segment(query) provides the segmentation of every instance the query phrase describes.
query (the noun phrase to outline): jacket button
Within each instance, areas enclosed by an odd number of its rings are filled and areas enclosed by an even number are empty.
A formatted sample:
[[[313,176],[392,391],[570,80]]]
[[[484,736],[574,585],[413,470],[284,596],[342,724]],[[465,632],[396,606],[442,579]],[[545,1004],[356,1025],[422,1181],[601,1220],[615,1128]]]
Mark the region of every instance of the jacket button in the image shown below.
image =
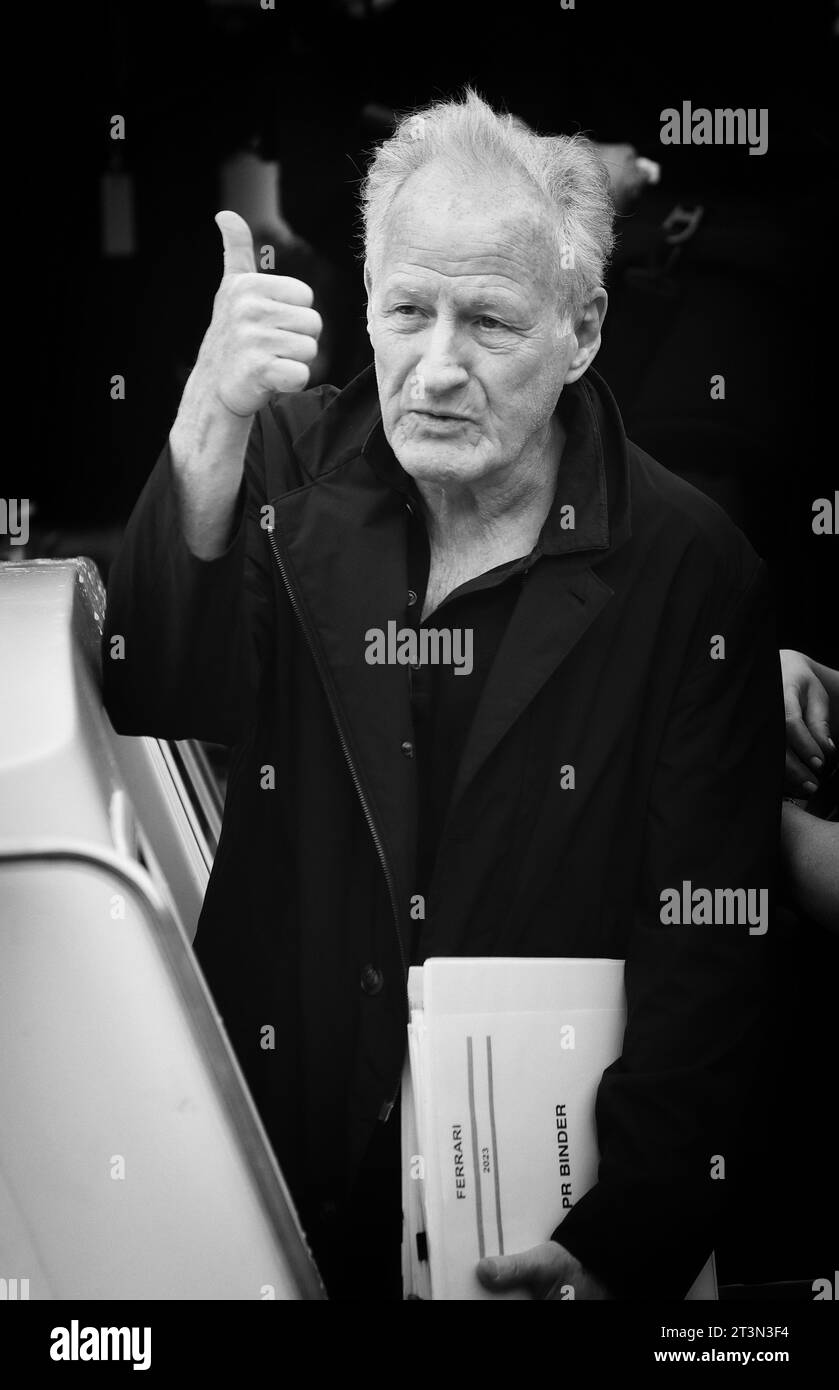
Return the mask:
[[[408,758],[413,758],[414,754],[414,747],[412,742],[406,740],[401,743],[401,751],[404,756]]]
[[[376,995],[381,992],[384,982],[383,973],[371,964],[366,964],[363,968],[361,972],[360,982],[362,990],[368,995]]]

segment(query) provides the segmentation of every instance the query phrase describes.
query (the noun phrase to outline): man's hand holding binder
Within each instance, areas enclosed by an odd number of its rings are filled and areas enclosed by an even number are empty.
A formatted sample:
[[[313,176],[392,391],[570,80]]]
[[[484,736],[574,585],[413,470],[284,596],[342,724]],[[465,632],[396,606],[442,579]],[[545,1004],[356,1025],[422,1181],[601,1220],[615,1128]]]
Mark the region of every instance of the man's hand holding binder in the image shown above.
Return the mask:
[[[504,1292],[517,1288],[525,1288],[532,1298],[542,1300],[609,1300],[612,1296],[603,1284],[586,1271],[577,1259],[558,1242],[550,1241],[516,1254],[483,1258],[477,1265],[478,1278],[489,1291]]]

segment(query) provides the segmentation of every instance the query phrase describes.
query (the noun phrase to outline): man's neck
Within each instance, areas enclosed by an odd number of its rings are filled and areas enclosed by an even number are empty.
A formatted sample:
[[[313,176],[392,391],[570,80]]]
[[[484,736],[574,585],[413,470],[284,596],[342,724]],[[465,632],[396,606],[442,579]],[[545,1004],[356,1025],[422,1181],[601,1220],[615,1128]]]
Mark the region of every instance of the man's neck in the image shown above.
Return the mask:
[[[424,505],[432,553],[468,556],[474,554],[512,558],[529,553],[535,544],[553,502],[559,465],[566,433],[558,417],[554,414],[543,441],[535,442],[533,447],[496,480],[490,479],[480,487],[442,486],[421,482],[417,484]]]

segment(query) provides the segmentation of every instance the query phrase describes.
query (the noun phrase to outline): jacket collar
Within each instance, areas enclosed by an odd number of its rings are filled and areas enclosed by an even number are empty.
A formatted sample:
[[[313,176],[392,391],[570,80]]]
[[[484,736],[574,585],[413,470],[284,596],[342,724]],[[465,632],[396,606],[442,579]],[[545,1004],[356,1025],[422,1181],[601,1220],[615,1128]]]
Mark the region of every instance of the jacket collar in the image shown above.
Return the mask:
[[[631,533],[627,443],[619,411],[607,385],[593,368],[578,381],[564,389],[557,405],[567,432],[555,499],[539,541],[540,554],[562,554],[603,551],[617,548]],[[314,483],[353,457],[362,456],[382,482],[408,498],[416,492],[412,481],[399,464],[385,438],[377,392],[374,367],[369,366],[342,390],[311,426],[294,441],[295,455],[307,478]],[[568,503],[575,507],[575,529],[560,527],[560,508]]]

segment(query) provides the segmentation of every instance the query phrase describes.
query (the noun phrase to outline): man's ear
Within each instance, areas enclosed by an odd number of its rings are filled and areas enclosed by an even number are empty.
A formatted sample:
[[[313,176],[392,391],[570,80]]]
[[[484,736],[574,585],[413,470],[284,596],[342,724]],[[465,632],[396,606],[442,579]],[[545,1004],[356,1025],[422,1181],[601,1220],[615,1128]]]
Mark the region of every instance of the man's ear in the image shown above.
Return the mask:
[[[577,345],[572,357],[565,378],[567,384],[579,379],[593,362],[601,344],[601,332],[608,305],[608,297],[605,289],[599,287],[592,296],[575,323],[574,334]]]
[[[365,260],[363,272],[365,288],[367,295],[366,317],[368,336],[371,330],[372,310],[372,275],[369,260]]]

